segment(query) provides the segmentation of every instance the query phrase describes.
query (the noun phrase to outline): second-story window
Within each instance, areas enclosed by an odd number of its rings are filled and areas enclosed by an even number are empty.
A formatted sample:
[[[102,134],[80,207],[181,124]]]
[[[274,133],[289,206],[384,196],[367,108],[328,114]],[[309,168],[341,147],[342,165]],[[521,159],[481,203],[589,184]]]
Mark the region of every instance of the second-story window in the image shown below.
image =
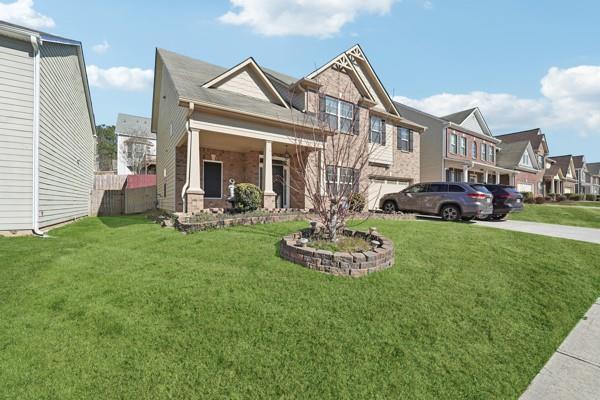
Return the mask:
[[[521,164],[528,167],[532,167],[531,159],[530,158],[528,153],[526,151],[522,156],[521,160]]]
[[[480,152],[481,160],[486,161],[487,159],[487,146],[485,143],[481,143],[481,150]]]
[[[325,95],[325,117],[330,129],[345,133],[349,133],[352,131],[354,110],[354,104],[331,97]]]
[[[465,137],[460,137],[460,154],[464,156],[468,155],[467,154],[467,141]]]
[[[453,134],[450,137],[450,152],[454,154],[458,153],[457,152],[457,135]]]
[[[370,131],[369,142],[384,145],[386,144],[385,135],[386,137],[385,126],[385,121],[381,118],[374,116],[370,116]]]
[[[494,162],[494,147],[492,145],[488,145],[488,161],[493,162]]]
[[[402,151],[411,152],[413,151],[413,132],[406,128],[398,127],[397,138],[397,148]]]
[[[471,148],[472,146],[471,153],[472,159],[477,159],[477,142],[474,141],[473,140]]]

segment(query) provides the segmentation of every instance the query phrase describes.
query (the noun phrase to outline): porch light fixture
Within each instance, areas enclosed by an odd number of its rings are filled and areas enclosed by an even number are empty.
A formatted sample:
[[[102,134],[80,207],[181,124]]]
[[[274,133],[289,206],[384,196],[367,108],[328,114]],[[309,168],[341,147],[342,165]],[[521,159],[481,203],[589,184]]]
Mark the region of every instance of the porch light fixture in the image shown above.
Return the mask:
[[[285,146],[285,151],[286,149],[284,156],[285,159],[288,160],[289,160],[291,156],[290,155],[287,149],[288,145],[287,147],[287,143]]]

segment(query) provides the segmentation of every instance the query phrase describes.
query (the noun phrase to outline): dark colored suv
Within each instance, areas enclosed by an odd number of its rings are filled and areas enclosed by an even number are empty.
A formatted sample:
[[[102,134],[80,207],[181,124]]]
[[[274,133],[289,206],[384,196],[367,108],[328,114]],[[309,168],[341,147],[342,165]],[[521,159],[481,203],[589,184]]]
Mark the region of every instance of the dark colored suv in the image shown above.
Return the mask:
[[[485,187],[493,194],[493,213],[485,218],[488,220],[502,220],[511,212],[519,212],[523,210],[523,197],[513,186],[494,184],[485,184]]]
[[[447,182],[433,182],[413,185],[400,192],[385,194],[380,200],[380,207],[384,212],[405,211],[433,215],[438,215],[445,220],[452,221],[462,220],[467,221],[477,217],[490,215],[493,211],[491,194],[484,185],[475,183]]]

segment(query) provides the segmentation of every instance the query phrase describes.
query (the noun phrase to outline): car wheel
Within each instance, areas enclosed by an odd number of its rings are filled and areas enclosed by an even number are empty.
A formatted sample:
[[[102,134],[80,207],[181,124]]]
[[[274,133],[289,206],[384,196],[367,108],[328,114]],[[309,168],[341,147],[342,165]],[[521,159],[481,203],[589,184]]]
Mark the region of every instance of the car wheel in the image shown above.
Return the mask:
[[[499,214],[501,215],[497,215],[493,218],[496,220],[501,221],[499,220],[504,220],[506,218],[507,214]]]
[[[475,216],[470,216],[472,217],[462,217],[461,220],[465,222],[468,222],[473,220],[474,218],[475,220]]]
[[[442,208],[440,214],[443,220],[448,221],[456,221],[461,218],[461,214],[460,210],[457,206],[453,205],[447,205]]]
[[[393,213],[397,211],[397,209],[396,205],[394,201],[389,200],[385,202],[383,206],[383,211],[387,213]]]

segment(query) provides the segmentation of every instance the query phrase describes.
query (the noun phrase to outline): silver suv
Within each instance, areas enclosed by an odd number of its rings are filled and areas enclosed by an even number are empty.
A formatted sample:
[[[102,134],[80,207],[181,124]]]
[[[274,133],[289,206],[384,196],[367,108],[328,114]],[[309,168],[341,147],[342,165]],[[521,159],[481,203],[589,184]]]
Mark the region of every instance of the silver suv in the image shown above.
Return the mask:
[[[412,212],[439,216],[448,221],[456,221],[460,219],[468,221],[478,217],[484,217],[493,213],[492,195],[483,184],[473,183],[447,182],[417,183],[400,192],[387,194],[382,197],[379,204],[380,208],[388,213],[398,211]]]

